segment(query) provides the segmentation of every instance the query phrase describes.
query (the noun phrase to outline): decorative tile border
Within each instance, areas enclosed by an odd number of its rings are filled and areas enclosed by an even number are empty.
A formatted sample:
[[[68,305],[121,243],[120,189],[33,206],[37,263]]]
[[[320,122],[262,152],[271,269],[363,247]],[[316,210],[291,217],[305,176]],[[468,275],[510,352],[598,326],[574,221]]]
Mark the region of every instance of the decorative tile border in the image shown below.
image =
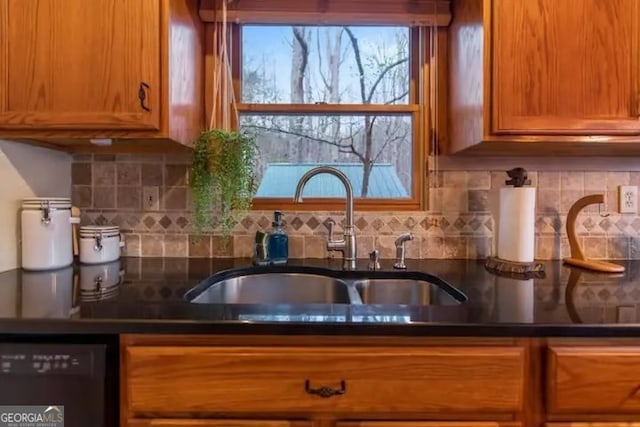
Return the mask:
[[[82,222],[86,224],[112,224],[120,226],[127,239],[126,254],[136,256],[235,256],[252,256],[255,231],[270,229],[272,211],[254,211],[237,216],[232,239],[223,239],[214,217],[205,237],[198,239],[193,236],[188,190],[188,156],[138,155],[75,155],[72,170],[72,191],[74,203],[82,209]],[[373,247],[379,249],[384,259],[394,257],[394,236],[410,230],[416,237],[408,246],[409,256],[425,258],[480,258],[492,253],[495,224],[492,214],[500,187],[504,186],[505,171],[448,171],[430,172],[430,210],[426,212],[355,212],[355,223],[358,236],[358,256],[364,258]],[[605,194],[605,211],[612,212],[617,204],[617,185],[640,185],[640,171],[529,171],[532,184],[537,187],[536,256],[541,259],[558,259],[570,254],[566,234],[566,216],[571,204],[584,195],[598,193]],[[607,217],[600,216],[597,206],[590,206],[579,216],[576,229],[588,255],[595,258],[640,259],[640,216],[612,214]],[[327,257],[325,243],[329,219],[336,222],[336,232],[341,233],[344,217],[341,212],[301,212],[285,212],[286,229],[290,234],[291,257]],[[142,188],[147,185],[159,186],[161,192],[160,211],[142,211]]]
[[[256,230],[268,231],[270,227],[269,211],[253,211],[238,218],[232,238],[224,239],[219,228],[209,228],[199,240],[193,234],[188,213],[157,212],[85,211],[82,218],[83,224],[118,225],[127,236],[126,254],[130,256],[209,256],[250,257],[253,253],[253,241]],[[380,250],[382,258],[392,258],[395,254],[394,240],[397,235],[410,230],[416,238],[407,244],[408,256],[418,258],[482,258],[492,254],[494,222],[490,214],[463,214],[456,216],[414,212],[409,214],[381,215],[375,212],[357,213],[355,221],[358,238],[358,256],[365,259],[372,248]],[[624,259],[640,259],[640,237],[634,227],[640,223],[616,216],[605,218],[595,215],[583,215],[579,221],[578,234],[588,255],[595,258]],[[290,237],[291,256],[298,258],[310,257],[323,258],[334,254],[327,254],[325,247],[327,231],[326,221],[331,218],[339,224],[343,219],[342,215],[304,212],[285,212],[285,226]],[[564,219],[558,216],[539,216],[536,221],[536,257],[540,259],[559,259],[569,255]]]

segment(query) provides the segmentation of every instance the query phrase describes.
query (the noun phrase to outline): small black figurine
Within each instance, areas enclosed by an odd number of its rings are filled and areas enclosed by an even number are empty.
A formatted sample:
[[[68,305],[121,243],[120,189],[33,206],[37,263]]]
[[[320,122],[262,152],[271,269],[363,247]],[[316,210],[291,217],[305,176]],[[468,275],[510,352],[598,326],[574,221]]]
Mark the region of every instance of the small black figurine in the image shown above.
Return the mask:
[[[504,181],[508,185],[512,185],[515,187],[522,187],[525,185],[530,185],[531,181],[528,177],[527,172],[524,168],[520,167],[515,168],[511,169],[506,172],[511,179]]]

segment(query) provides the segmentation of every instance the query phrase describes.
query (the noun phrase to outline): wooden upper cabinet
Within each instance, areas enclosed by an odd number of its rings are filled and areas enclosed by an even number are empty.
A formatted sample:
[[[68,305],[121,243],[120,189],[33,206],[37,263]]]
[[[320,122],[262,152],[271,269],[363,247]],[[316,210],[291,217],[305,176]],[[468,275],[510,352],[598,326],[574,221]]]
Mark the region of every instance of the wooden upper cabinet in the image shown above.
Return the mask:
[[[449,45],[444,54],[448,62],[444,68],[448,76],[448,140],[442,150],[447,153],[459,152],[496,155],[542,155],[603,156],[640,155],[640,0],[456,0],[452,5],[452,22],[448,30]]]
[[[640,134],[640,54],[639,43],[640,24],[638,11],[640,2],[636,0],[546,0],[529,1],[515,0],[493,0],[491,9],[492,93],[492,133],[551,134]]]
[[[1,0],[0,5],[0,138],[41,140],[73,151],[83,138],[87,143],[90,138],[136,139],[136,147],[144,146],[144,139],[161,148],[160,139],[187,143],[200,131],[203,120],[203,26],[198,16],[197,0]]]
[[[4,0],[8,20],[2,38],[7,40],[7,47],[4,72],[9,83],[2,104],[0,119],[0,127],[12,129],[37,126],[52,129],[159,129],[160,53],[159,0],[138,0],[134,1],[108,0],[91,1],[81,0]],[[144,109],[138,96],[141,87],[145,95]]]

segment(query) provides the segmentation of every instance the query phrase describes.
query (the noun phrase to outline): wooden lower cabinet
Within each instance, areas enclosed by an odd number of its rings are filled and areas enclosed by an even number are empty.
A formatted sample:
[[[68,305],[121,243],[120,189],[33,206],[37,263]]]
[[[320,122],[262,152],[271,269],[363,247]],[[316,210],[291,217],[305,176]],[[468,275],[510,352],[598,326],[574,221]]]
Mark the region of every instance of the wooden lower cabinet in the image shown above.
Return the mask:
[[[179,419],[149,419],[147,420],[133,420],[129,422],[128,427],[315,427],[313,421],[265,420],[201,420]],[[521,423],[507,422],[433,422],[411,421],[349,421],[335,423],[335,427],[521,427]],[[610,426],[604,424],[602,426],[598,425],[592,427],[608,427]],[[560,427],[574,427],[569,425],[557,426]],[[629,427],[640,427],[640,423],[638,426],[629,425]],[[611,423],[611,427],[619,427]],[[575,427],[588,427],[588,425]]]
[[[338,422],[336,427],[521,427],[521,423],[511,422],[466,422],[462,421],[458,422],[444,421],[443,422],[429,421],[425,422],[421,421],[351,421],[347,422]]]
[[[553,423],[546,423],[544,427],[640,427],[640,422],[555,422]]]
[[[269,420],[212,420],[178,419],[141,419],[128,421],[128,427],[313,427],[312,422],[308,421]]]
[[[640,416],[640,373],[637,368],[640,364],[640,346],[550,346],[547,352],[547,411],[551,414],[571,414],[566,416],[586,414],[625,414]],[[597,424],[593,427],[605,427],[607,423]],[[570,427],[569,425],[559,424],[552,427]]]
[[[640,427],[640,347],[637,340],[550,339],[506,340],[438,339],[392,340],[362,339],[261,337],[252,338],[186,337],[122,338],[121,359],[121,427]]]
[[[169,338],[144,338],[129,345],[125,341],[121,350],[121,427],[520,427],[518,415],[523,412],[526,364],[526,349],[509,341],[494,340],[484,345],[474,345],[468,341],[435,342],[431,345],[380,345],[380,341],[362,341],[368,345],[353,344],[349,341],[339,344],[334,339],[331,345],[288,343],[278,340],[260,345],[247,345],[204,338]]]
[[[372,347],[365,349],[358,347],[286,347],[141,346],[128,348],[125,353],[126,390],[129,411],[134,415],[151,413],[166,416],[180,416],[197,413],[207,417],[211,414],[283,413],[310,414],[350,414],[349,419],[364,414],[475,414],[513,414],[522,409],[523,396],[524,349],[517,347],[498,346],[482,347]]]

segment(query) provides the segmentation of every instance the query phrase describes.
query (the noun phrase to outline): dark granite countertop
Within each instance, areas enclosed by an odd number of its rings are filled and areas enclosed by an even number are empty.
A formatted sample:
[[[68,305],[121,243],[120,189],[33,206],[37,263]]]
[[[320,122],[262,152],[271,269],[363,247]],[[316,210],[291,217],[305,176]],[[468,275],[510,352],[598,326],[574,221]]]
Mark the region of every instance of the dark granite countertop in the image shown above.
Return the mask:
[[[486,271],[481,261],[466,260],[407,260],[408,269],[434,274],[460,289],[468,296],[468,301],[461,304],[416,307],[396,306],[303,305],[299,306],[214,304],[190,304],[184,300],[185,292],[215,272],[250,265],[250,259],[123,258],[120,262],[99,266],[78,266],[53,272],[38,273],[15,270],[0,274],[0,334],[104,334],[137,333],[187,334],[193,333],[356,335],[463,336],[640,336],[639,306],[640,298],[640,261],[623,262],[628,271],[616,276],[589,272],[564,266],[559,262],[546,262],[546,278],[521,281],[498,277]],[[291,260],[292,264],[340,269],[340,263],[335,260]],[[97,294],[94,279],[97,275],[103,277],[101,291]],[[382,269],[391,269],[392,261],[384,260]],[[358,268],[367,268],[364,261]]]

